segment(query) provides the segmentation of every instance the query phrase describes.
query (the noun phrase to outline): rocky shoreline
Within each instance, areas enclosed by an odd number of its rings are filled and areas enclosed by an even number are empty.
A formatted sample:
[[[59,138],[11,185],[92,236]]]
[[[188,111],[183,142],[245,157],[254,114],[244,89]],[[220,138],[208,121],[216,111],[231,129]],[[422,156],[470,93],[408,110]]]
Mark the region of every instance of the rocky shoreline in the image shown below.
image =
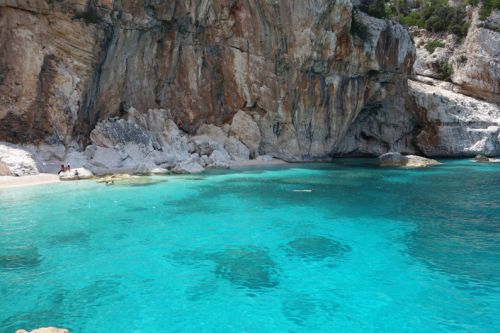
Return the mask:
[[[500,115],[498,83],[500,33],[491,27],[500,24],[500,12],[494,9],[485,21],[478,16],[478,7],[467,7],[471,26],[464,38],[444,33],[434,33],[414,27],[410,29],[394,21],[368,15],[353,1],[305,0],[293,5],[287,1],[274,6],[268,3],[235,1],[232,5],[216,0],[209,7],[193,2],[177,7],[177,2],[148,5],[125,0],[120,2],[77,3],[37,1],[35,6],[21,0],[0,8],[1,37],[5,44],[0,63],[0,175],[23,175],[58,172],[61,163],[86,169],[95,175],[122,173],[156,174],[201,172],[206,168],[223,168],[281,160],[291,162],[325,161],[337,156],[379,156],[389,152],[428,157],[472,157],[480,153],[492,157],[500,155]]]

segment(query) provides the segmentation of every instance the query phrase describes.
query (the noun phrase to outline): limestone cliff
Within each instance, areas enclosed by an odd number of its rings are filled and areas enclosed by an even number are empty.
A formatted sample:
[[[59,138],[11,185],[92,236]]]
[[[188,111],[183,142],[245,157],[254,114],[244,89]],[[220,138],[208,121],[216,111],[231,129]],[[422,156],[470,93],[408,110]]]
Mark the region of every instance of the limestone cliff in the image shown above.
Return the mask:
[[[415,75],[409,85],[410,98],[418,118],[417,123],[421,130],[415,136],[415,146],[427,156],[469,156],[480,154],[495,156],[500,154],[500,29],[500,12],[495,10],[483,21],[479,19],[478,8],[467,7],[471,22],[467,35],[461,40],[454,35],[442,34],[434,34],[421,29],[412,29],[417,47],[417,58],[414,65]],[[432,48],[428,46],[432,43],[438,47]]]
[[[258,147],[258,154],[268,153],[284,159],[299,160],[328,157],[337,152],[354,151],[356,147],[340,144],[353,121],[364,107],[403,110],[407,76],[411,70],[415,51],[409,35],[403,27],[390,21],[373,18],[355,10],[349,0],[244,1],[240,0],[161,1],[145,0],[85,1],[1,0],[0,5],[0,38],[3,42],[0,59],[0,140],[19,143],[42,143],[72,145],[75,141],[81,149],[90,143],[90,133],[98,123],[114,117],[127,118],[127,111],[132,107],[142,112],[152,109],[166,109],[180,129],[191,135],[203,124],[228,125],[239,109],[251,116],[259,126],[262,139]],[[357,34],[352,28],[353,15],[362,32]],[[386,138],[390,147],[392,138]]]
[[[390,20],[374,18],[362,12],[349,0],[199,0],[195,1],[121,0],[0,0],[0,134],[0,140],[24,145],[45,165],[66,161],[100,171],[119,169],[150,170],[156,167],[189,171],[208,166],[224,166],[231,160],[269,155],[291,161],[328,159],[340,155],[378,155],[392,150],[408,153],[451,154],[446,145],[437,150],[427,146],[436,143],[437,123],[426,116],[430,111],[415,98],[415,90],[408,94],[408,78],[412,75],[416,49],[406,28]],[[471,58],[471,66],[482,64],[481,74],[475,75],[472,70],[456,71],[454,79],[462,92],[474,92],[495,105],[498,97],[497,53],[490,55],[494,62],[478,57]],[[482,38],[467,37],[465,47],[469,48]],[[415,69],[420,76],[421,61]]]

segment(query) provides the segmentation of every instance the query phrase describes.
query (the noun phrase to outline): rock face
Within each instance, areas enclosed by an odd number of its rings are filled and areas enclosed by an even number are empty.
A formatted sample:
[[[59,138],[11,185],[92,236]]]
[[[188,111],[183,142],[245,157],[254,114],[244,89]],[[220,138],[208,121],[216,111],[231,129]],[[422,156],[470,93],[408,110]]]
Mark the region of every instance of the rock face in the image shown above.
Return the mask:
[[[500,25],[500,11],[495,11],[483,22],[479,21],[478,11],[470,9],[468,14],[472,17],[470,30],[462,43],[455,36],[434,34],[418,29],[413,29],[417,50],[417,59],[414,65],[416,77],[409,81],[410,103],[417,116],[415,123],[419,129],[413,133],[415,149],[429,156],[473,156],[477,154],[483,154],[491,156],[500,155],[500,80],[500,33],[498,29]],[[441,64],[447,64],[452,71],[448,81],[444,81],[439,69]],[[438,47],[431,53],[424,47],[431,41],[440,41],[444,47]]]
[[[36,163],[32,155],[28,151],[0,142],[0,175],[9,175],[18,176],[31,175],[35,175],[39,173]]]
[[[395,152],[390,152],[379,156],[380,166],[385,167],[397,167],[418,168],[436,165],[440,164],[438,161],[414,155],[403,155],[399,153]]]
[[[473,156],[477,154],[500,155],[500,109],[498,105],[481,101],[464,95],[452,92],[447,89],[418,82],[410,81],[410,91],[422,118],[423,129],[416,137],[416,144],[423,153],[428,156]]]
[[[97,1],[87,2],[38,0],[34,1],[12,1],[0,6],[0,37],[4,42],[0,59],[0,141],[86,147],[86,157],[95,165],[108,163],[114,167],[137,165],[147,156],[145,164],[156,158],[156,165],[176,165],[175,153],[184,141],[174,143],[173,152],[157,137],[161,132],[170,133],[174,125],[185,134],[212,135],[206,124],[215,125],[243,143],[249,150],[251,157],[266,154],[289,160],[307,160],[356,151],[357,139],[341,145],[351,126],[361,112],[370,117],[373,110],[385,109],[389,112],[404,109],[407,76],[410,72],[415,52],[409,35],[403,27],[390,21],[377,19],[354,10],[351,1],[309,0],[275,1],[212,0],[190,1]],[[374,146],[392,147],[399,137],[371,132],[365,135],[372,141],[382,140],[384,144],[366,144],[364,150],[372,154]],[[352,16],[370,32],[361,37],[351,31]],[[130,108],[140,110],[132,122],[127,114]],[[159,110],[168,110],[169,123]],[[237,156],[247,155],[239,146]]]

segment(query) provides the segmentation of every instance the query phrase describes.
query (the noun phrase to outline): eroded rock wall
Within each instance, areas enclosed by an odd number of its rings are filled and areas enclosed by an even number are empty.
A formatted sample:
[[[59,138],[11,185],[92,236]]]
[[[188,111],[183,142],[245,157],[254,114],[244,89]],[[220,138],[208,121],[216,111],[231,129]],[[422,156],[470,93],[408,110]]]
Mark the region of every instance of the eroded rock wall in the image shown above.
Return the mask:
[[[400,135],[382,130],[355,131],[351,128],[361,111],[369,118],[378,118],[371,112],[378,109],[387,114],[400,114],[395,118],[413,119],[405,107],[406,81],[411,70],[415,52],[410,36],[401,25],[357,13],[356,18],[369,32],[361,37],[351,32],[353,5],[347,0],[245,1],[241,0],[159,1],[148,0],[36,1],[1,0],[0,5],[0,37],[4,44],[0,59],[0,140],[21,143],[29,142],[85,146],[94,143],[90,134],[99,123],[115,117],[128,119],[127,112],[131,107],[144,113],[157,109],[167,109],[178,128],[192,136],[202,124],[228,125],[238,111],[247,113],[258,124],[261,139],[257,147],[247,147],[259,154],[268,154],[288,160],[305,160],[326,158],[338,153],[358,153],[362,144],[362,152],[371,154],[402,146]],[[407,126],[394,123],[394,132]],[[350,139],[345,135],[353,132]]]
[[[466,37],[462,41],[453,35],[433,34],[420,29],[413,29],[417,51],[417,58],[414,65],[415,77],[409,83],[410,102],[408,106],[415,111],[416,118],[415,123],[418,130],[414,132],[414,146],[427,156],[452,156],[457,157],[481,154],[496,156],[500,155],[500,61],[500,12],[496,9],[483,21],[479,20],[478,9],[470,8],[469,13],[472,19],[470,28]],[[431,51],[427,47],[430,41],[439,42],[443,45]],[[447,69],[447,74],[443,69]]]

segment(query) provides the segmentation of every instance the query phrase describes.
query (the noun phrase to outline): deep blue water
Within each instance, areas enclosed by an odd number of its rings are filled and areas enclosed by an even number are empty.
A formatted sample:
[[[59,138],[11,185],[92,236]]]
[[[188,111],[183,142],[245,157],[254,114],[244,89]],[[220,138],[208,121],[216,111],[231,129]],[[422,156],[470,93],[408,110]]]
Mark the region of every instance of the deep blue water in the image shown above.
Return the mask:
[[[331,164],[303,164],[262,169],[252,168],[229,172],[209,172],[203,175],[147,178],[142,182],[108,185],[86,181],[0,190],[0,333],[47,326],[67,327],[74,332],[450,332],[500,332],[500,164],[481,164],[463,160],[445,161],[443,165],[422,170],[378,169],[371,160],[340,160]]]

